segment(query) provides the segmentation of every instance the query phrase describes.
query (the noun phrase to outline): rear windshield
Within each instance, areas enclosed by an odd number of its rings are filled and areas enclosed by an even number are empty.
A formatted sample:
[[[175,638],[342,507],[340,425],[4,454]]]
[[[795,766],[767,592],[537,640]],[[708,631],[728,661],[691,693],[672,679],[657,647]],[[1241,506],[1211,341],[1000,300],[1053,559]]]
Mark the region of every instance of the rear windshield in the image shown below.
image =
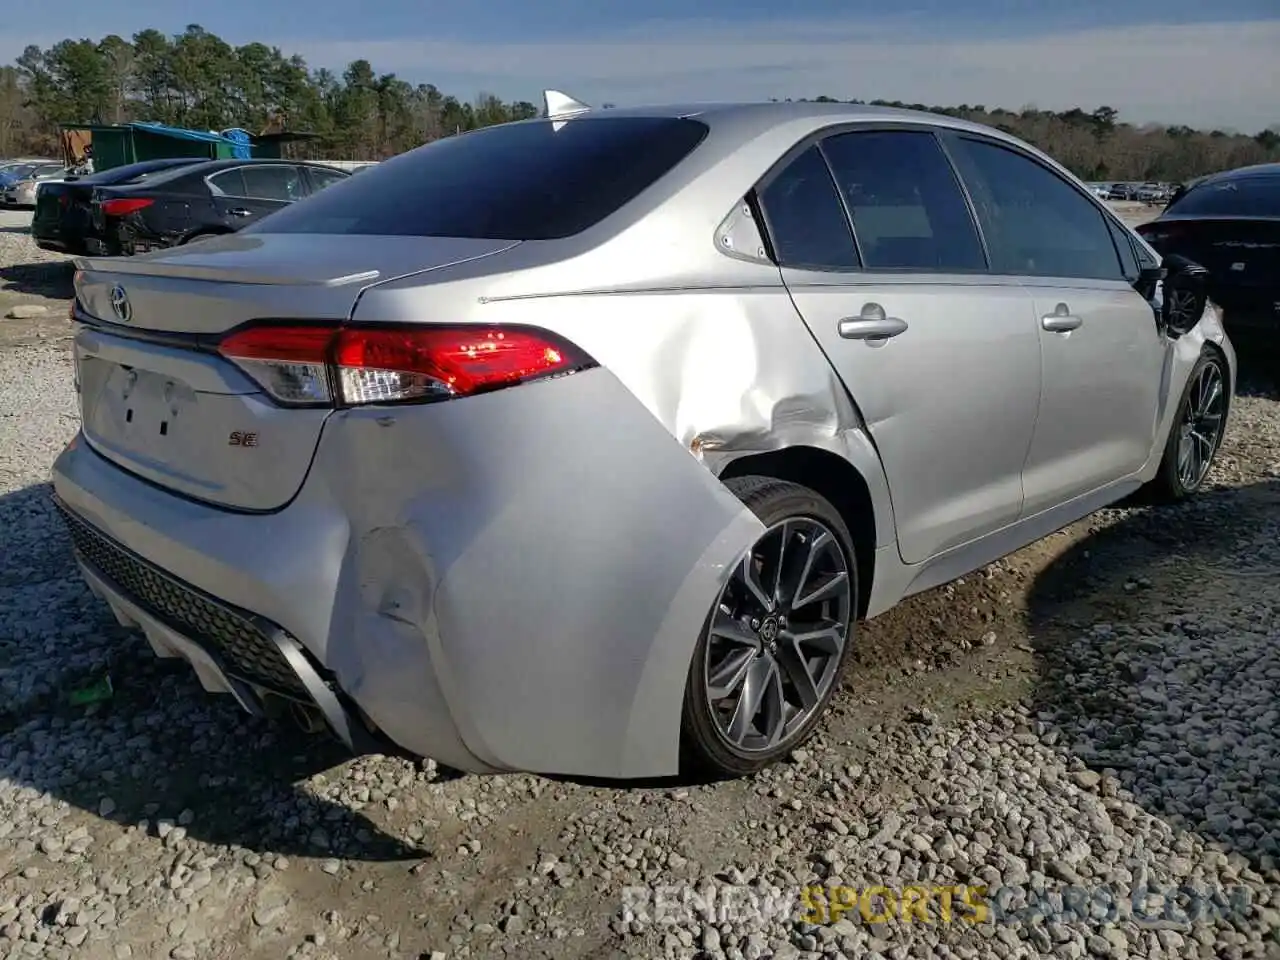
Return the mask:
[[[194,158],[157,161],[150,161],[114,168],[80,177],[78,182],[84,184],[95,184],[106,185],[132,183],[154,178],[163,173],[168,173],[203,161]]]
[[[143,182],[150,186],[176,185],[176,192],[184,192],[191,183],[196,183],[201,175],[215,173],[225,168],[216,163],[205,160],[194,163],[165,167],[154,171],[141,177],[119,181],[113,185],[124,186],[134,182]]]
[[[1257,175],[1200,184],[1192,188],[1167,208],[1168,214],[1208,216],[1252,216],[1273,217],[1280,216],[1280,175]]]
[[[499,125],[440,140],[377,165],[268,218],[242,232],[426,236],[511,240],[557,239],[579,233],[611,215],[667,173],[702,141],[707,132],[705,125],[687,118],[585,118],[556,122],[545,120]]]

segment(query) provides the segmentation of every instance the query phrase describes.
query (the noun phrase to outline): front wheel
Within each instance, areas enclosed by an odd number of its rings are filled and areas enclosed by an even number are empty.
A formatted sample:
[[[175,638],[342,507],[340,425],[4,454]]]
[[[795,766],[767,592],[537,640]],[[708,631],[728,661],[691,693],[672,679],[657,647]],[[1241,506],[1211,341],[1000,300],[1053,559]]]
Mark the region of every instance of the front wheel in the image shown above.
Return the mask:
[[[1152,483],[1152,491],[1158,499],[1168,502],[1181,500],[1197,492],[1203,487],[1224,434],[1228,409],[1227,378],[1224,366],[1217,356],[1206,353],[1198,360],[1189,377],[1174,420],[1158,472]]]
[[[858,576],[850,535],[839,513],[823,497],[803,486],[766,477],[732,478],[725,483],[760,520],[766,529],[736,565],[712,607],[697,644],[686,681],[682,734],[686,770],[707,776],[746,776],[784,757],[810,737],[826,710],[848,654],[857,606]]]

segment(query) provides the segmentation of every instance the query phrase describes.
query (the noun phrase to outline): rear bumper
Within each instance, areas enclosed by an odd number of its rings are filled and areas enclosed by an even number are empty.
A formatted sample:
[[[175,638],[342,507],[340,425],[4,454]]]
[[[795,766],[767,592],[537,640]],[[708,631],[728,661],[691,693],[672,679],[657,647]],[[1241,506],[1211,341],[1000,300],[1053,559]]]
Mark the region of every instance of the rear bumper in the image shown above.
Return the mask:
[[[55,498],[71,534],[77,560],[91,588],[111,606],[118,620],[139,627],[159,656],[179,655],[193,666],[207,690],[230,693],[250,712],[263,713],[270,694],[320,707],[313,679],[325,686],[331,698],[348,696],[313,655],[305,657],[302,672],[284,651],[289,647],[314,648],[319,637],[327,647],[340,564],[325,560],[340,555],[347,533],[340,517],[302,504],[276,514],[259,516],[229,513],[166,493],[114,466],[80,439],[61,454],[54,467]],[[492,771],[463,745],[437,691],[424,684],[409,724],[416,729],[406,749],[468,772]],[[383,751],[359,734],[354,712],[323,710],[335,732],[354,752]]]
[[[295,639],[318,678],[400,749],[467,771],[527,770],[540,773],[629,778],[678,773],[681,702],[693,647],[724,576],[762,529],[758,521],[604,369],[562,379],[427,407],[348,410],[330,416],[304,487],[288,506],[271,514],[238,514],[168,494],[114,466],[82,441],[66,449],[54,465],[54,491],[76,518],[227,616],[259,624],[262,635]],[[205,651],[218,647],[197,626],[183,626],[130,583],[120,583],[106,598],[163,640],[168,630]],[[249,671],[223,649],[219,672],[238,683]]]
[[[239,611],[171,577],[84,522],[55,499],[71,533],[76,559],[91,591],[110,606],[119,623],[141,630],[158,657],[184,659],[193,669],[206,691],[231,694],[245,711],[258,715],[272,713],[276,701],[285,701],[319,712],[331,731],[353,752],[387,751],[387,742],[362,722],[359,712],[343,702],[328,677],[312,663],[297,640],[279,627],[244,611]]]

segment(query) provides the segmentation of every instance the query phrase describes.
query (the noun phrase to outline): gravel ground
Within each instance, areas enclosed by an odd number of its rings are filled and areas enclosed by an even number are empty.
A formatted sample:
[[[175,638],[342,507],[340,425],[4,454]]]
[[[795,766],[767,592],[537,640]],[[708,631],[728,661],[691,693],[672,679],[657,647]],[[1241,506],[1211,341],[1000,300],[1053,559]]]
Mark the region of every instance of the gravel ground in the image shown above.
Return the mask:
[[[748,780],[710,785],[663,783],[624,787],[523,776],[457,777],[433,766],[380,757],[346,758],[328,743],[242,716],[227,699],[205,695],[187,669],[157,660],[92,598],[72,569],[66,540],[47,502],[48,465],[76,427],[64,308],[40,321],[0,321],[0,907],[0,958],[559,957],[1280,957],[1280,398],[1252,387],[1240,400],[1209,491],[1184,507],[1110,509],[976,574],[914,599],[867,626],[827,727],[795,760]],[[0,231],[0,285],[37,274],[28,237]],[[102,704],[74,705],[68,696],[109,675],[114,694]],[[800,889],[814,886],[855,907],[836,917]],[[885,896],[859,897],[869,885],[889,888]]]
[[[41,250],[32,241],[29,234],[31,211],[19,209],[0,209],[0,317],[12,322],[8,315],[13,308],[43,308],[51,312],[63,309],[71,294],[71,271],[68,265],[68,258],[60,254]]]

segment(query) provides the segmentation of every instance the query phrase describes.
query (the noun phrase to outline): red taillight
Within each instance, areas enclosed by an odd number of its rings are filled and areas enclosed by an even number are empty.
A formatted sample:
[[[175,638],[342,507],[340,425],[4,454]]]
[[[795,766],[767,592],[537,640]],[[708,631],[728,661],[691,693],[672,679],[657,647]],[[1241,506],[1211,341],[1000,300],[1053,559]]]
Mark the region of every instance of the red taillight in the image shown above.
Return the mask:
[[[154,200],[147,198],[118,198],[104,201],[101,205],[102,212],[107,216],[120,217],[136,212],[152,205]]]
[[[466,396],[537,379],[569,373],[594,365],[593,361],[574,346],[544,330],[526,327],[448,326],[349,327],[264,325],[246,328],[226,336],[218,350],[242,368],[279,401],[291,404],[360,404],[435,400]]]

